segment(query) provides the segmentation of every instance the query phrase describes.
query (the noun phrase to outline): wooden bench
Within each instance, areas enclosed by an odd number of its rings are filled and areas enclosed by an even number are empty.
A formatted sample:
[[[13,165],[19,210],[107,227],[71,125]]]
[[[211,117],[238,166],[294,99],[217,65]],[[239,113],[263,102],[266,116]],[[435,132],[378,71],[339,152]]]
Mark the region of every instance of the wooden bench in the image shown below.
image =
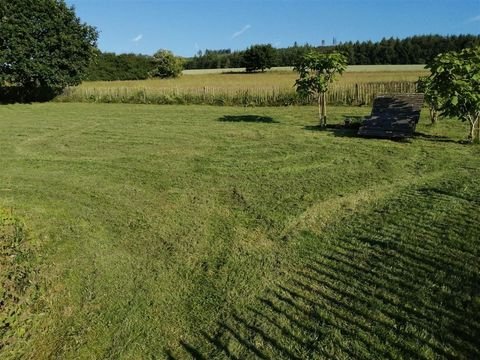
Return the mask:
[[[381,95],[375,98],[373,103],[371,115],[364,120],[361,127],[359,128],[358,135],[367,137],[388,138],[406,138],[414,135],[415,129],[420,117],[420,114],[424,99],[424,94],[395,94],[391,95]]]

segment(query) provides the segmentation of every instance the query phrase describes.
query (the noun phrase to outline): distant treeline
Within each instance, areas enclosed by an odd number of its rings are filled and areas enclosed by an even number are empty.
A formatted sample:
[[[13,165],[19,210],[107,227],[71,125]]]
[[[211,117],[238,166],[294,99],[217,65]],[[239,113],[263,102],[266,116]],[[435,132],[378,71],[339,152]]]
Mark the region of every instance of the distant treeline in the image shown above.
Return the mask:
[[[409,64],[424,64],[439,53],[450,51],[457,51],[470,46],[480,45],[480,36],[476,35],[443,36],[437,35],[428,35],[426,36],[415,36],[402,39],[391,38],[382,40],[378,42],[348,42],[339,44],[335,46],[313,46],[308,44],[300,46],[296,44],[287,48],[275,49],[276,53],[275,66],[294,66],[302,55],[306,52],[313,49],[322,52],[340,51],[348,57],[348,64],[353,65]],[[198,54],[186,62],[185,69],[237,68],[243,67],[243,57],[244,51],[233,52],[229,49],[221,50],[207,50]]]
[[[383,39],[379,42],[349,42],[341,44],[335,48],[347,56],[350,65],[370,65],[393,64],[426,64],[434,57],[440,53],[451,51],[458,51],[468,47],[476,46],[480,46],[480,35],[466,35],[450,36],[428,35],[426,36],[415,36],[402,39],[388,38],[390,39]]]
[[[426,35],[409,37],[404,39],[389,38],[376,42],[347,42],[332,46],[326,46],[300,45],[296,44],[286,48],[275,49],[275,66],[294,66],[300,57],[309,50],[317,50],[321,52],[340,51],[348,57],[349,64],[356,65],[405,64],[423,64],[427,62],[439,53],[450,51],[457,51],[467,47],[480,46],[480,35],[463,35],[453,36]],[[153,66],[152,57],[144,55],[128,54],[117,55],[112,53],[99,53],[95,63],[90,66],[86,80],[125,80],[146,79]],[[185,69],[203,69],[240,68],[244,67],[243,55],[245,51],[233,51],[229,49],[200,51],[195,57],[185,59]]]

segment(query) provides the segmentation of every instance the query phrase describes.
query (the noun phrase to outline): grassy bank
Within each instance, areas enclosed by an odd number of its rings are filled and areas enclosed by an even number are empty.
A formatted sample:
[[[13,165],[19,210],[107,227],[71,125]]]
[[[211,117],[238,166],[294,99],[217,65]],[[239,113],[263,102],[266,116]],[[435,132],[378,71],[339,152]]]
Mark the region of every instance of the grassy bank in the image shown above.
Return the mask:
[[[315,107],[253,108],[50,103],[39,105],[12,105],[0,107],[0,207],[12,209],[22,220],[36,251],[31,263],[38,275],[38,293],[30,299],[28,323],[16,342],[0,348],[0,358],[128,359],[133,358],[292,358],[479,357],[479,262],[479,148],[458,143],[467,134],[463,124],[446,120],[431,128],[423,117],[417,137],[409,142],[360,139],[346,129],[317,130]],[[341,122],[345,117],[366,115],[369,108],[332,107],[331,122]]]

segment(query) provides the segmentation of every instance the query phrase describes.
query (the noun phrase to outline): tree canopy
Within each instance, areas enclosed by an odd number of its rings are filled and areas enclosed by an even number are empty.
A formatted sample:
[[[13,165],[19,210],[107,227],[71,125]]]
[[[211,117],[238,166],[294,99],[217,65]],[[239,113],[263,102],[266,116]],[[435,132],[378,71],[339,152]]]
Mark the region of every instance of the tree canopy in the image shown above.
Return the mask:
[[[133,54],[125,54],[105,53],[99,52],[95,58],[95,60],[90,65],[85,76],[85,80],[96,81],[125,80],[140,80],[148,78],[155,65],[152,56]]]
[[[275,49],[269,44],[264,45],[254,45],[247,49],[244,54],[243,58],[245,67],[247,72],[251,72],[259,70],[264,71],[270,68],[275,65]]]
[[[175,56],[171,51],[167,50],[161,49],[154,54],[153,59],[154,63],[154,67],[150,74],[151,77],[168,78],[174,78],[180,76],[182,72],[183,68],[183,60],[180,58]]]
[[[73,7],[69,7],[63,0],[0,0],[0,86],[18,86],[26,89],[39,88],[61,89],[67,86],[79,84],[95,52],[98,33],[95,28],[81,22],[75,14]]]
[[[470,128],[469,138],[475,142],[480,142],[480,47],[474,47],[472,48],[467,48],[459,52],[448,52],[437,56],[427,67],[431,70],[430,83],[431,91],[435,92],[441,99],[441,111],[444,116],[457,117],[461,120],[469,122]]]
[[[341,74],[346,70],[347,64],[347,59],[344,55],[339,53],[323,54],[312,51],[303,56],[294,69],[299,73],[299,79],[296,80],[295,84],[297,88],[297,92],[304,96],[314,95],[318,96],[319,114],[320,126],[326,126],[327,117],[326,112],[326,99],[325,94],[328,90],[330,84],[334,81],[337,74]]]

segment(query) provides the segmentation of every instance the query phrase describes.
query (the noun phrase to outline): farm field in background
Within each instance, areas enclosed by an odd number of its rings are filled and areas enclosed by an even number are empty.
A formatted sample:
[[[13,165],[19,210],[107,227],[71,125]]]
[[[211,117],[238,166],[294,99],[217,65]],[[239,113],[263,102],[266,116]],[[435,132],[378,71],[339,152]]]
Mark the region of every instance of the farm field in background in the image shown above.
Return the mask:
[[[425,70],[425,65],[412,64],[410,65],[349,65],[347,68],[347,72],[401,72],[416,71],[421,72]],[[188,75],[211,74],[227,73],[236,72],[245,72],[245,68],[231,68],[227,69],[188,69],[183,71],[183,74]],[[284,72],[293,71],[293,67],[274,67],[272,68],[265,71],[267,72]]]
[[[291,70],[269,71],[262,73],[230,73],[230,71],[244,71],[244,69],[215,69],[213,70],[187,70],[185,75],[175,79],[162,79],[101,82],[84,82],[79,88],[113,88],[117,87],[152,88],[178,89],[211,88],[230,90],[243,90],[248,89],[253,90],[292,89],[298,74]],[[337,84],[354,83],[404,81],[417,81],[419,76],[427,75],[428,71],[424,69],[422,65],[387,65],[383,66],[365,66],[351,67],[339,78]]]
[[[263,73],[223,73],[199,70],[195,70],[195,75],[184,75],[176,79],[144,80],[101,82],[85,82],[77,87],[67,89],[57,101],[70,102],[144,103],[163,104],[189,104],[263,106],[298,105],[314,103],[316,99],[304,100],[295,93],[294,84],[298,74],[290,70],[270,71]],[[352,67],[332,85],[327,99],[331,104],[354,105],[369,104],[378,93],[405,92],[415,92],[415,83],[419,77],[429,73],[420,65],[383,65],[381,66],[362,66]]]
[[[414,139],[406,142],[357,138],[351,130],[331,128],[320,132],[316,126],[316,107],[261,108],[50,103],[0,106],[0,223],[0,237],[3,241],[0,256],[1,276],[11,276],[6,295],[9,319],[2,319],[0,359],[36,358],[123,359],[139,358],[204,359],[243,358],[301,359],[308,358],[479,358],[480,282],[480,147],[461,144],[467,128],[456,120],[442,120],[432,128],[424,111]],[[341,123],[345,117],[367,115],[368,107],[331,107],[330,123]],[[31,304],[31,314],[26,320],[24,306]]]

